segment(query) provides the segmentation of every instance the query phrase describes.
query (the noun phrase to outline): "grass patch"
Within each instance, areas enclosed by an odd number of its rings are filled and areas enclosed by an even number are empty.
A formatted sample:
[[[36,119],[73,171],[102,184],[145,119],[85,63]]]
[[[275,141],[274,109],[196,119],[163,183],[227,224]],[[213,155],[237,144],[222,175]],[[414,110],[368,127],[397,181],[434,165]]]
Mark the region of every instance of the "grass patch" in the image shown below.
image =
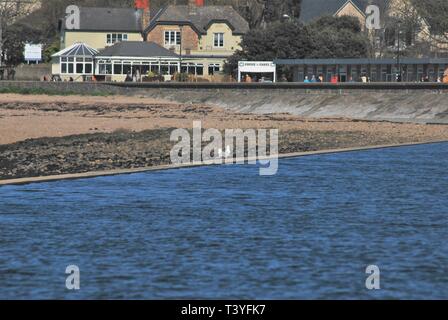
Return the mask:
[[[111,92],[106,92],[98,91],[83,93],[69,90],[61,89],[39,88],[29,88],[11,87],[0,87],[0,94],[11,94],[34,95],[60,95],[64,96],[77,95],[100,96],[108,96],[115,94]]]

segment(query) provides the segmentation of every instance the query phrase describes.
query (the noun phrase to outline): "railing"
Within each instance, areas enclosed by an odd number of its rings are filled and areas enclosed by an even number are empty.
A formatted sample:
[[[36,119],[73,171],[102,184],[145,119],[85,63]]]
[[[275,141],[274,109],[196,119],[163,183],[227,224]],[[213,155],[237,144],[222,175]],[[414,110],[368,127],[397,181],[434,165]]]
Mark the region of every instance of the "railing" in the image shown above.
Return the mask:
[[[399,90],[448,90],[448,83],[414,83],[396,82],[392,83],[388,82],[362,83],[295,83],[291,82],[283,83],[228,83],[184,82],[168,82],[146,83],[123,83],[113,82],[111,83],[102,83],[106,85],[131,88],[158,88],[193,89],[280,89],[291,89],[314,90]]]
[[[448,93],[448,83],[442,83],[379,83],[294,83],[290,82],[286,83],[218,83],[196,82],[101,82],[97,81],[93,82],[51,82],[29,81],[0,81],[0,87],[34,87],[46,88],[49,87],[57,91],[59,87],[62,90],[69,88],[84,90],[83,88],[94,88],[105,91],[112,90],[114,91],[122,89],[168,89],[203,90],[297,90],[303,92],[315,92],[324,91],[341,93],[354,90],[365,91],[402,91],[425,90]]]

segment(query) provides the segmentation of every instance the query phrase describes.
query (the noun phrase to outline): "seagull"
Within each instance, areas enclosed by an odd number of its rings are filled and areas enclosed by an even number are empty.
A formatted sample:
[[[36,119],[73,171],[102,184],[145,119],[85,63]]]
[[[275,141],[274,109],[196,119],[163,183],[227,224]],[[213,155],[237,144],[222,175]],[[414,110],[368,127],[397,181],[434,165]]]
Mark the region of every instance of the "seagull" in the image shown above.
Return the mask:
[[[231,149],[229,145],[227,145],[225,154],[224,156],[223,151],[222,149],[218,149],[218,154],[220,158],[228,158],[231,154]]]

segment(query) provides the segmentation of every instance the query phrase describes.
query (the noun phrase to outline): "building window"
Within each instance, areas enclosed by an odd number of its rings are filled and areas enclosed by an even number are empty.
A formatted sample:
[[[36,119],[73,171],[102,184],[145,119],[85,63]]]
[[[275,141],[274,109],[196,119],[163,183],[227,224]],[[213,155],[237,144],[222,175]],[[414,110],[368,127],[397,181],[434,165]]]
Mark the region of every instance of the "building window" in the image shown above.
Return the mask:
[[[92,74],[93,69],[93,65],[91,64],[85,64],[85,71],[84,69],[85,74]]]
[[[204,73],[204,69],[202,64],[198,64],[197,66],[196,64],[196,75],[203,75]]]
[[[84,67],[82,63],[77,63],[76,66],[76,74],[83,74],[84,70]]]
[[[123,64],[123,68],[122,70],[123,74],[127,75],[128,74],[132,73],[132,62],[130,61],[124,61]]]
[[[180,45],[181,43],[181,35],[179,31],[165,31],[164,35],[165,39],[165,45]]]
[[[203,64],[189,63],[183,63],[182,65],[181,72],[183,73],[187,73],[193,75],[203,75],[204,73],[204,68]]]
[[[220,64],[209,64],[208,71],[209,75],[213,75],[219,72],[220,72]]]
[[[117,43],[117,42],[128,41],[128,34],[114,33],[110,33],[112,34],[107,34],[107,44],[111,45]]]
[[[224,47],[224,33],[215,33],[214,36],[214,47],[218,47],[220,48]]]
[[[68,58],[66,57],[62,57],[60,58],[61,66],[61,73],[64,74],[68,73]]]
[[[84,59],[82,58],[76,58],[76,74],[83,74],[84,72]]]
[[[113,73],[113,74],[117,75],[121,75],[123,71],[122,72],[123,68],[122,63],[121,61],[117,62],[114,62]]]
[[[61,65],[61,74],[93,74],[93,59],[91,58],[87,58],[77,57],[76,59],[73,57],[61,57],[60,61]]]
[[[101,75],[108,75],[112,74],[112,65],[110,60],[100,60],[98,64],[98,68],[100,76]]]
[[[142,75],[146,75],[150,71],[156,73],[175,74],[178,70],[178,61],[168,62],[170,61],[130,61],[116,60],[111,62],[108,60],[100,60],[98,64],[99,66],[99,74],[106,75],[127,75],[128,73],[134,75],[138,71]]]

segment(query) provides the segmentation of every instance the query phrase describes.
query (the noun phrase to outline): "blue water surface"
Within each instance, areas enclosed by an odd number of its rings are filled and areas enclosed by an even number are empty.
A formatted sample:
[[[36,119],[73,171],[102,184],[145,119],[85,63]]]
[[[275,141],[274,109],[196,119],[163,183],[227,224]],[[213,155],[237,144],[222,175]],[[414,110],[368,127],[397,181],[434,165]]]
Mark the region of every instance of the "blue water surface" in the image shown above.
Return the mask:
[[[243,165],[208,167],[144,173],[89,179],[0,187],[0,299],[7,299],[126,299],[197,299],[386,299],[415,299],[448,298],[448,143],[315,156],[280,160],[279,173],[271,177],[260,177],[256,166]],[[65,288],[66,266],[78,265],[81,272],[81,290],[71,292]],[[366,290],[367,265],[378,265],[381,273],[381,290]]]

